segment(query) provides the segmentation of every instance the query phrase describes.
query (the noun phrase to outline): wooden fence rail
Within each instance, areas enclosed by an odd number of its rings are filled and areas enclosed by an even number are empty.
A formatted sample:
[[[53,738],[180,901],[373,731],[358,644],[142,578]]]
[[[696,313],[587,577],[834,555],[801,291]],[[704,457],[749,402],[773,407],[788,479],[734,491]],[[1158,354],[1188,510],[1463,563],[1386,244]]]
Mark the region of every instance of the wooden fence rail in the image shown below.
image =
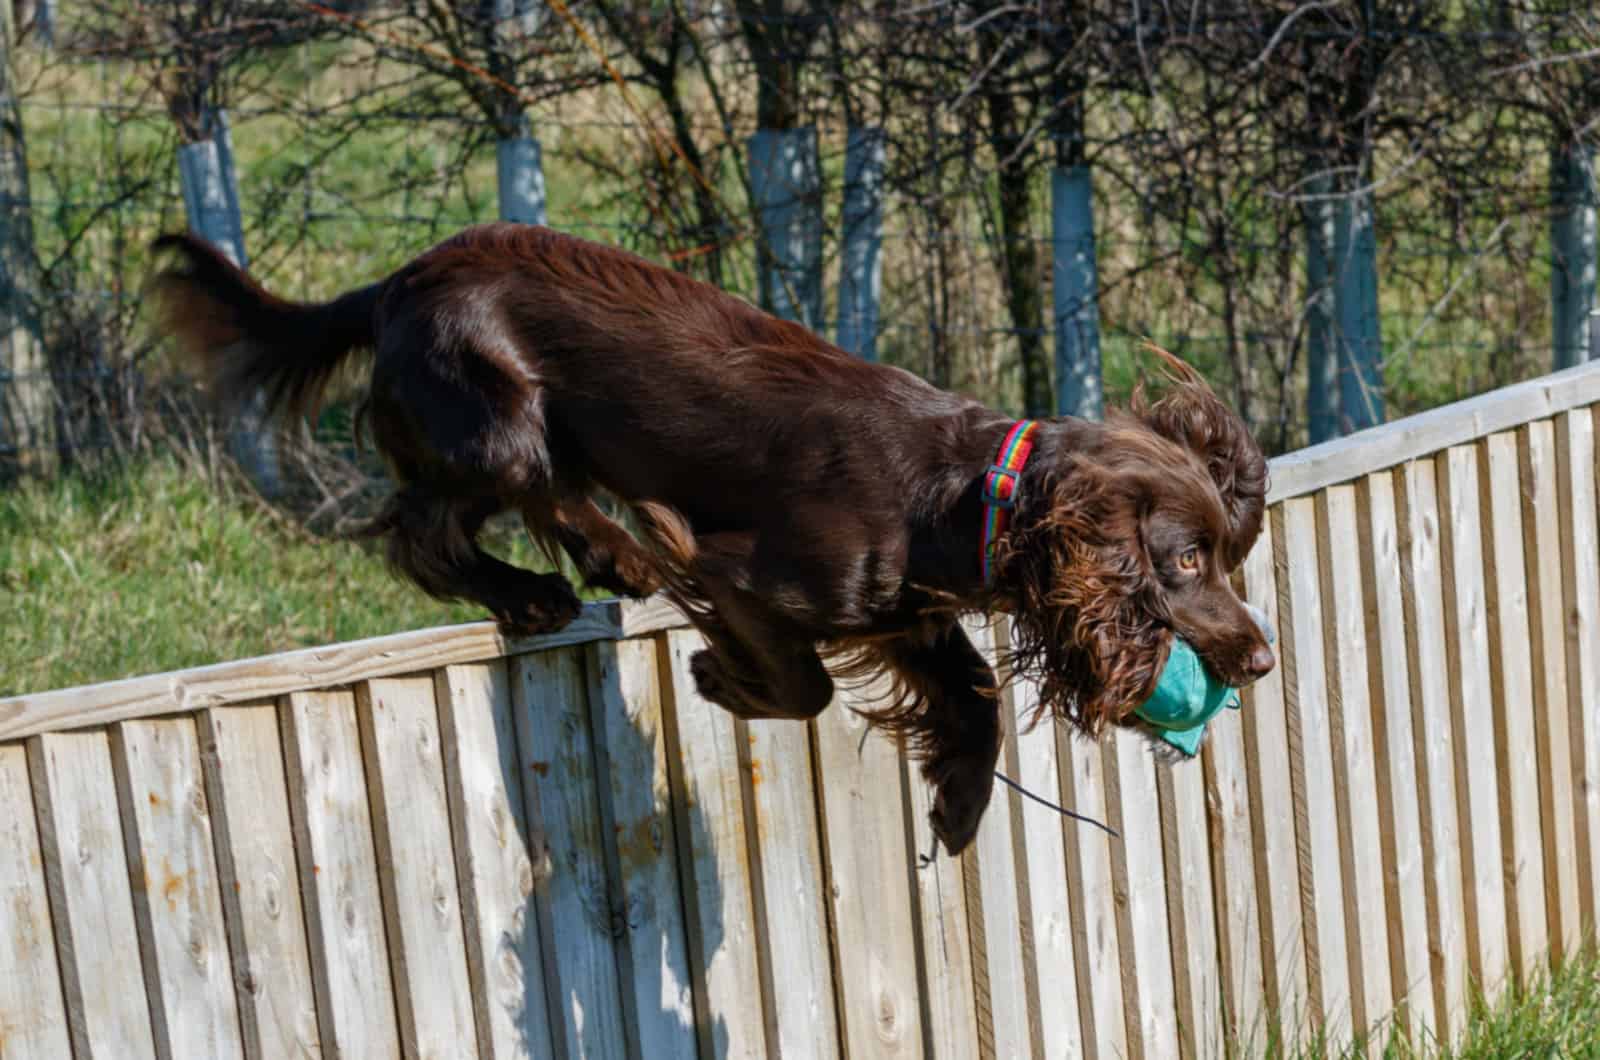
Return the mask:
[[[487,623],[417,633],[0,701],[0,875],[9,927],[0,937],[0,1055],[7,1057],[1167,1057],[1257,1053],[1271,1035],[1325,1029],[1337,1040],[1391,1025],[1438,1037],[1460,1028],[1472,991],[1493,992],[1593,938],[1600,871],[1600,553],[1595,432],[1600,368],[1591,365],[1276,460],[1268,526],[1240,581],[1279,627],[1281,666],[1216,724],[1200,761],[1165,765],[1129,733],[1092,745],[1050,727],[1007,733],[1003,767],[1026,786],[1118,827],[1117,840],[1001,789],[971,853],[926,864],[928,794],[911,767],[845,709],[811,722],[742,723],[697,697],[686,666],[696,638],[664,604],[600,604],[557,637],[507,643]],[[1036,692],[1021,681],[1009,690],[1013,718]],[[972,626],[984,644],[1007,635],[1001,624]]]

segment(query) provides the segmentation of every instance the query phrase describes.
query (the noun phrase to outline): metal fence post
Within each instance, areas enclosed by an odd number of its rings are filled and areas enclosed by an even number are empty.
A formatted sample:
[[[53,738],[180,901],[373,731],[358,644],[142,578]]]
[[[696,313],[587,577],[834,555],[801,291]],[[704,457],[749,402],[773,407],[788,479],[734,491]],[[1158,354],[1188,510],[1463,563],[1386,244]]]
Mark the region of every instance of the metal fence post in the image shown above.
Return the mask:
[[[1558,144],[1551,154],[1551,287],[1553,367],[1557,371],[1593,357],[1586,329],[1595,306],[1597,258],[1600,254],[1600,240],[1597,236],[1597,200],[1595,184],[1595,150],[1590,144]]]
[[[1344,433],[1357,431],[1382,423],[1385,417],[1380,323],[1377,295],[1376,237],[1371,197],[1365,193],[1352,193],[1339,200],[1334,211],[1334,299],[1338,333],[1339,363],[1339,422]]]
[[[760,230],[758,251],[762,257],[761,294],[763,305],[777,315],[797,321],[814,330],[821,328],[822,308],[821,256],[822,229],[817,130],[808,127],[793,129],[762,129],[751,136],[747,143],[752,193]]]
[[[1103,391],[1098,302],[1096,247],[1093,220],[1091,171],[1086,164],[1052,169],[1052,285],[1056,354],[1057,414],[1099,419],[1103,412]]]
[[[851,126],[847,134],[837,335],[838,346],[867,360],[876,360],[876,336],[881,284],[882,206],[886,140],[882,128]]]
[[[1334,237],[1333,180],[1328,174],[1316,174],[1307,181],[1310,197],[1304,206],[1306,233],[1307,329],[1307,402],[1309,441],[1314,444],[1339,436],[1338,393],[1338,354],[1335,342],[1332,255]]]
[[[234,167],[230,129],[225,112],[217,110],[206,113],[203,126],[209,138],[178,147],[180,181],[189,228],[220,249],[241,268],[249,268],[245,246],[237,175]],[[230,431],[229,446],[236,460],[264,497],[276,497],[281,491],[279,456],[273,434],[265,425],[263,396],[258,394],[252,398]]]

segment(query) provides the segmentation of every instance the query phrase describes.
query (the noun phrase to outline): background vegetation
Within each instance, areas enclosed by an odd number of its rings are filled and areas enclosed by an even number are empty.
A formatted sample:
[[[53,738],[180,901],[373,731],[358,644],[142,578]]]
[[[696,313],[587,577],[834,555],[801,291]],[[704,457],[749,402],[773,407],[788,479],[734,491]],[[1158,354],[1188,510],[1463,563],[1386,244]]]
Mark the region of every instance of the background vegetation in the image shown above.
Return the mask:
[[[1306,279],[1307,222],[1321,204],[1361,197],[1376,211],[1385,401],[1392,417],[1550,370],[1552,158],[1569,151],[1590,159],[1600,126],[1600,18],[1590,5],[1539,0],[1026,0],[854,0],[533,0],[342,2],[303,0],[0,0],[12,37],[0,83],[0,387],[45,378],[51,430],[25,439],[0,399],[0,593],[19,632],[0,653],[0,694],[468,617],[387,582],[376,556],[326,537],[353,525],[385,489],[382,471],[351,446],[346,394],[290,445],[290,490],[267,507],[223,468],[219,430],[148,330],[143,296],[149,237],[186,224],[175,153],[209,136],[209,114],[228,115],[251,271],[287,295],[317,299],[381,274],[464,224],[496,216],[495,141],[527,131],[541,141],[550,223],[635,250],[757,300],[760,236],[748,182],[747,139],[759,129],[814,128],[820,142],[826,334],[832,335],[846,135],[854,127],[881,128],[887,147],[879,357],[1017,413],[1052,411],[1051,175],[1064,166],[1092,173],[1106,384],[1113,399],[1131,389],[1146,335],[1196,361],[1276,453],[1305,443],[1313,292]],[[42,337],[39,357],[19,357],[13,337],[25,325]],[[162,647],[151,627],[163,613],[188,623]]]

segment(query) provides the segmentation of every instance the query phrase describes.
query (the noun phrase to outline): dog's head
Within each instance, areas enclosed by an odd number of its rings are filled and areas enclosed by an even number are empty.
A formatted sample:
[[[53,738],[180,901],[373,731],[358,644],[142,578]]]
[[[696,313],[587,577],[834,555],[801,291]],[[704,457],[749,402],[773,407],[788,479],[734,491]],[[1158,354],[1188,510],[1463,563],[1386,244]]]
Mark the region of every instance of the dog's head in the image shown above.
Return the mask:
[[[1003,590],[1013,603],[1013,665],[1039,683],[1042,707],[1092,732],[1125,719],[1149,697],[1163,668],[1174,634],[1188,643],[1217,680],[1241,688],[1269,672],[1276,663],[1265,633],[1229,581],[1259,535],[1265,506],[1267,462],[1246,427],[1191,368],[1162,351],[1169,388],[1153,403],[1139,390],[1127,410],[1112,411],[1103,423],[1065,432],[1059,444],[1039,448],[1027,467],[1011,532],[998,544],[997,567]]]

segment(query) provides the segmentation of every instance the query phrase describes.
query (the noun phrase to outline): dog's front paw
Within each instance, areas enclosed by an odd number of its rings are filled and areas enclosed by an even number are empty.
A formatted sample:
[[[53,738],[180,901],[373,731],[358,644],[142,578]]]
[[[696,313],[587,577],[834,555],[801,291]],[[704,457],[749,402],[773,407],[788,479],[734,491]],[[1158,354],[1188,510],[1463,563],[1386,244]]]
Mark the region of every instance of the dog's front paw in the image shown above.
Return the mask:
[[[958,855],[972,842],[991,797],[993,786],[993,770],[980,761],[963,760],[949,764],[935,783],[934,805],[929,815],[930,825],[935,836],[952,857]]]
[[[510,637],[528,637],[553,633],[565,628],[581,614],[582,603],[569,581],[559,574],[533,575],[526,595],[519,602],[496,611],[494,616],[503,634]]]

